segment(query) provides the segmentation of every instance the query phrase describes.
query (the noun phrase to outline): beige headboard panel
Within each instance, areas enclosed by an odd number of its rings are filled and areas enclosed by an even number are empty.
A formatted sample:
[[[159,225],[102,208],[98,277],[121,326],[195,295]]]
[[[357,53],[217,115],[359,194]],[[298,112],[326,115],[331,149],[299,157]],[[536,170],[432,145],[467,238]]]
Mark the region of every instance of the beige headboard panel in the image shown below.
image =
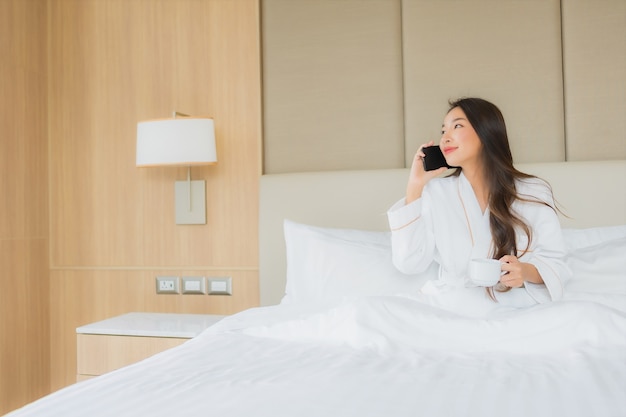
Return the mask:
[[[567,160],[575,161],[608,158],[626,158],[626,0],[562,0],[563,18],[563,50],[566,109]]]
[[[481,96],[499,104],[507,120],[514,158],[518,162],[626,159],[626,26],[626,0],[261,0],[264,105],[264,173],[353,169],[404,168],[418,145],[428,139],[437,139],[448,99],[469,95]]]
[[[448,107],[447,100],[465,96],[477,96],[491,100],[500,107],[505,117],[513,154],[518,162],[562,161],[565,157],[564,145],[563,86],[561,59],[560,0],[530,1],[475,0],[469,1],[426,1],[404,0],[402,4],[405,94],[406,162],[409,167],[415,150],[424,142],[439,139],[442,119]]]
[[[386,211],[396,201],[403,196],[408,173],[408,169],[364,170],[263,175],[260,181],[260,206],[259,221],[260,289],[261,305],[271,305],[279,302],[284,294],[286,265],[283,219],[325,227],[349,228],[367,230],[388,230]],[[520,164],[518,168],[546,179],[551,183],[556,198],[570,218],[561,218],[563,227],[573,227],[580,228],[626,224],[626,160],[621,161]]]
[[[262,0],[263,31],[262,36],[263,68],[264,152],[265,172],[316,171],[322,163],[325,169],[360,169],[402,167],[404,159],[401,19],[400,2],[395,0]]]

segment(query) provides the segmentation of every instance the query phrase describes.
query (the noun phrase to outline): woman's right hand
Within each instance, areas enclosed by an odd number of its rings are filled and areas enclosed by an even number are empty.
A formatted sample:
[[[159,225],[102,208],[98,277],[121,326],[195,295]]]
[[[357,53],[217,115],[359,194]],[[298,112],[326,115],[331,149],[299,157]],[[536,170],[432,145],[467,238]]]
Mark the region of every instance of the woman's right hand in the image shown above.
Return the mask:
[[[408,204],[420,198],[424,187],[430,180],[445,172],[448,168],[442,167],[436,170],[428,171],[425,170],[423,164],[423,159],[425,155],[422,151],[422,148],[435,145],[433,140],[420,146],[413,159],[408,182],[406,192],[405,202]]]

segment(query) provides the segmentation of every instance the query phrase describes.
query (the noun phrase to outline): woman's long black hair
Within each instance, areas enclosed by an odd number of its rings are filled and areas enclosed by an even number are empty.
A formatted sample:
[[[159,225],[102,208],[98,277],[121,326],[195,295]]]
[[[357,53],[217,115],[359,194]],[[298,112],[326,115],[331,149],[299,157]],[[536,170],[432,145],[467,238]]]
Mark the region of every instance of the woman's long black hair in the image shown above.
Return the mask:
[[[520,256],[527,251],[530,246],[532,238],[532,231],[528,224],[512,209],[512,204],[517,200],[529,201],[552,206],[548,203],[520,195],[516,188],[516,181],[520,179],[527,179],[536,177],[517,170],[514,166],[504,119],[503,115],[497,106],[483,99],[477,98],[462,98],[457,100],[449,102],[450,106],[449,111],[457,107],[462,110],[477,134],[482,144],[482,150],[481,154],[484,170],[483,174],[489,190],[488,204],[490,215],[490,227],[492,238],[492,257],[497,260],[506,255]],[[526,248],[518,250],[516,234],[517,229],[526,235],[528,244]],[[495,300],[493,290],[503,292],[511,289],[498,283],[495,287],[488,289],[489,295]],[[460,173],[459,169],[456,174]]]

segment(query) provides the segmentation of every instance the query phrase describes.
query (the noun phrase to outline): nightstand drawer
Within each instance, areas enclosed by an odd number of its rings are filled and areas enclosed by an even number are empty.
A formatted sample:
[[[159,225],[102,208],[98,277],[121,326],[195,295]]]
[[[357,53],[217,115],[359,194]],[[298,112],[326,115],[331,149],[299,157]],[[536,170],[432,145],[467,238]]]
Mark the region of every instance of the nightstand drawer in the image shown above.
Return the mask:
[[[220,315],[160,313],[128,313],[119,316],[82,326],[77,328],[77,381],[79,381],[103,374],[144,359],[163,351],[177,346],[194,337],[224,317]]]
[[[108,335],[77,334],[77,374],[82,375],[89,375],[93,376],[100,375],[144,359],[155,354],[184,343],[189,338],[176,338]]]

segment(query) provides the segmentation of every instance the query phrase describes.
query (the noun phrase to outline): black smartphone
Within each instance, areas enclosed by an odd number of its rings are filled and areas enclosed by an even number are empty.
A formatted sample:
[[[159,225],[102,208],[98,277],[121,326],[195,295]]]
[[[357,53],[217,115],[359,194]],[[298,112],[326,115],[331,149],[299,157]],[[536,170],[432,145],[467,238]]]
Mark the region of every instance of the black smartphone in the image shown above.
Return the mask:
[[[439,146],[430,146],[422,148],[422,152],[426,155],[423,159],[424,170],[428,171],[435,170],[441,167],[453,168],[448,165],[441,150]]]

